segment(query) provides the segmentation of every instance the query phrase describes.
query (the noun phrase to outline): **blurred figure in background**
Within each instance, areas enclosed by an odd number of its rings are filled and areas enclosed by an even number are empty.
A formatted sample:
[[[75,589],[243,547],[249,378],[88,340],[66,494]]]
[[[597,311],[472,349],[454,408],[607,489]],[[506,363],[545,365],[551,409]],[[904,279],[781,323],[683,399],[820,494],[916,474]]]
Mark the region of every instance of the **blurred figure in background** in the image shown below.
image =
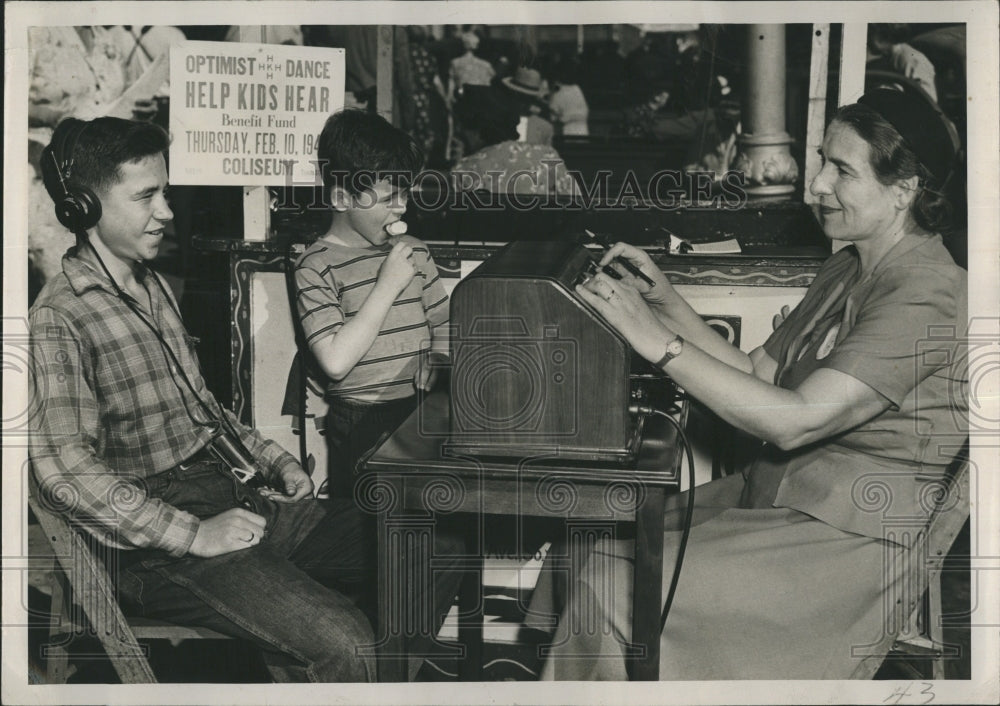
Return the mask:
[[[225,41],[234,42],[240,42],[241,31],[245,29],[255,29],[260,28],[262,34],[261,43],[291,45],[301,46],[304,42],[302,29],[299,25],[237,26],[230,26],[225,37]]]
[[[925,55],[904,41],[909,29],[909,25],[896,23],[870,23],[868,27],[866,69],[899,74],[919,85],[933,101],[937,103],[937,95],[934,66]]]
[[[506,102],[497,95],[497,89],[489,87],[467,87],[454,106],[457,133],[464,143],[466,156],[456,162],[452,170],[452,185],[459,191],[485,190],[497,193],[574,195],[577,191],[576,185],[557,151],[552,146],[532,144],[518,140],[517,126],[519,118]]]
[[[589,110],[584,94],[579,85],[580,64],[577,58],[562,60],[555,68],[553,77],[556,89],[549,98],[549,107],[551,116],[563,135],[589,136],[588,120]]]
[[[466,85],[477,86],[489,86],[495,75],[494,68],[489,62],[476,56],[475,52],[480,42],[479,36],[471,31],[462,33],[461,37],[464,53],[451,61],[447,91],[447,100],[450,106],[456,100],[456,93]]]
[[[646,88],[639,103],[624,108],[622,130],[628,137],[640,139],[657,139],[656,131],[654,123],[657,115],[667,102],[670,95],[667,85],[663,80],[653,83]]]
[[[343,48],[345,52],[345,108],[364,108],[375,111],[377,52],[377,27],[372,25],[308,25],[303,27],[307,45],[336,48]]]
[[[447,98],[444,85],[436,69],[436,63],[427,48],[427,31],[422,25],[412,25],[407,27],[408,40],[408,53],[410,64],[410,76],[412,91],[408,97],[413,103],[413,125],[406,127],[427,156],[429,166],[441,165],[444,157],[444,143],[447,131]]]
[[[548,104],[544,101],[549,88],[538,70],[521,66],[510,76],[503,78],[499,84],[500,96],[519,116],[517,131],[521,141],[538,145],[551,145],[555,130],[551,122],[543,116],[548,115]]]

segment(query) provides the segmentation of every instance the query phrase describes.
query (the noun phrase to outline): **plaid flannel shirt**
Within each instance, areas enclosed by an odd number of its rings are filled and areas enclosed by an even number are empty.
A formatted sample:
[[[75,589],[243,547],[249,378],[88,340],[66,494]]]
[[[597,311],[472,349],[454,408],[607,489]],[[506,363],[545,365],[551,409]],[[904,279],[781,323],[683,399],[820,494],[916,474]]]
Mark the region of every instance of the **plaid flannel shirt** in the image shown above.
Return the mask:
[[[174,361],[151,330],[116,294],[107,278],[69,251],[63,260],[63,272],[45,285],[29,313],[31,337],[30,456],[44,501],[73,518],[106,543],[121,548],[151,547],[182,557],[189,549],[200,523],[195,516],[147,495],[143,479],[174,467],[203,448],[213,433],[207,424],[210,417],[186,387]],[[150,270],[145,282],[152,304],[134,302],[141,312],[159,330],[200,398],[217,414],[222,410],[247,446],[271,477],[298,462],[278,445],[239,423],[232,413],[223,409],[204,385],[191,338],[185,330],[172,295],[149,279],[157,275]]]

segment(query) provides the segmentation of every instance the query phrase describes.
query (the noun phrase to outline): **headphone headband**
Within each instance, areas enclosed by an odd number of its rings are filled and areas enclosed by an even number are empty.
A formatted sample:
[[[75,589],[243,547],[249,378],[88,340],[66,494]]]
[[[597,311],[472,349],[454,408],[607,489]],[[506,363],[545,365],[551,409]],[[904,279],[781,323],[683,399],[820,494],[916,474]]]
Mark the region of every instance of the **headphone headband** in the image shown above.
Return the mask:
[[[49,144],[41,155],[42,176],[47,190],[54,201],[56,217],[63,226],[77,234],[82,234],[99,222],[102,210],[99,198],[88,187],[71,182],[76,147],[90,123],[74,118],[68,118],[58,125]]]

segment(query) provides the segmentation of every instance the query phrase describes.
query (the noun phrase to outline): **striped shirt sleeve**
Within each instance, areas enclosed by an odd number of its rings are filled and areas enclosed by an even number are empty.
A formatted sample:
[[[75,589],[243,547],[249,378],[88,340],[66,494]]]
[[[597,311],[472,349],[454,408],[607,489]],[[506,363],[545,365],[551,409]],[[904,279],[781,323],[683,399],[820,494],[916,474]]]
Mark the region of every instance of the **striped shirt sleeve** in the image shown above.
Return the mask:
[[[449,318],[449,300],[436,265],[426,245],[422,245],[421,256],[418,260],[418,265],[425,276],[422,296],[424,309],[429,323],[432,329],[448,322]]]
[[[340,299],[330,277],[310,266],[305,258],[300,262],[295,271],[296,295],[296,306],[302,325],[306,343],[311,346],[316,342],[326,337],[333,335],[343,326],[345,318]]]

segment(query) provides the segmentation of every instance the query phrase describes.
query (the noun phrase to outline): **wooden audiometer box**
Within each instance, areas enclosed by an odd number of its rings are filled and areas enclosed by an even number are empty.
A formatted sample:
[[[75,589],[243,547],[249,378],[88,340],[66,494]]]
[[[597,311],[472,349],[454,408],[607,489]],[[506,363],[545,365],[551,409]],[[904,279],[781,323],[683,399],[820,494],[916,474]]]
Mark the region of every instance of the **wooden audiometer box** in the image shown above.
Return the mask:
[[[635,399],[630,373],[633,352],[627,342],[575,293],[574,288],[594,267],[590,251],[572,241],[514,241],[483,263],[457,285],[451,297],[452,351],[451,394],[451,444],[457,452],[481,456],[520,457],[556,456],[563,459],[631,461],[639,447],[642,418],[628,410]]]

